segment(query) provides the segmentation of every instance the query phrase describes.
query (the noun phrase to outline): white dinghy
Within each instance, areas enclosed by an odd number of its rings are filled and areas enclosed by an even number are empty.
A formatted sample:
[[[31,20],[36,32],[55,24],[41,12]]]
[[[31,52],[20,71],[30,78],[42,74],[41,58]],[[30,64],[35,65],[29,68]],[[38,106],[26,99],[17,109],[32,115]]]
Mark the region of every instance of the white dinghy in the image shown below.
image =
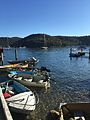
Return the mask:
[[[9,81],[7,82],[1,83],[1,87],[2,87],[3,94],[7,102],[9,107],[10,107],[10,109],[16,112],[24,113],[27,114],[34,110],[35,110],[36,106],[36,105],[39,101],[38,97],[36,100],[36,97],[32,91],[31,91],[27,88],[19,83],[15,81]]]

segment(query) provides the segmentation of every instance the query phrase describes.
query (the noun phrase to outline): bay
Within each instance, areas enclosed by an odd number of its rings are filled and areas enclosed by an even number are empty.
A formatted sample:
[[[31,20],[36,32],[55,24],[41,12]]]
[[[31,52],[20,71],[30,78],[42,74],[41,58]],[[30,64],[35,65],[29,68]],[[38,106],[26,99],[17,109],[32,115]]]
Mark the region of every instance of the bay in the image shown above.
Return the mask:
[[[45,120],[45,118],[49,110],[53,109],[59,106],[60,102],[89,102],[90,100],[90,61],[87,56],[85,57],[74,58],[70,59],[69,55],[70,49],[69,47],[65,47],[63,48],[50,48],[47,50],[36,49],[24,48],[17,48],[17,58],[20,59],[26,59],[30,58],[34,56],[37,59],[39,59],[39,64],[38,62],[37,67],[41,67],[42,66],[46,67],[51,70],[50,75],[51,73],[51,85],[50,89],[46,90],[48,91],[46,92],[42,90],[37,91],[40,101],[36,108],[36,109],[33,114],[34,114],[32,120]],[[15,48],[11,48],[9,49],[4,49],[4,64],[8,64],[8,60],[15,60]],[[88,51],[88,48],[87,49]]]

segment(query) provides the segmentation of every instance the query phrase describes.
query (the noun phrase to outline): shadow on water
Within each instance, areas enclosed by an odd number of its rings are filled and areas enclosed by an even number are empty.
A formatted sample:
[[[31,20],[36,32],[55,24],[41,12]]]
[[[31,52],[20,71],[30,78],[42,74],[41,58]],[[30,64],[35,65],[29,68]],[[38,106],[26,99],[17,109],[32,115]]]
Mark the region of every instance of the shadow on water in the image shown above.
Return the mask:
[[[13,118],[13,120],[27,120],[27,116],[23,114],[12,112],[11,113],[11,114]]]
[[[1,99],[0,101],[0,120],[6,120],[3,109],[1,103]]]

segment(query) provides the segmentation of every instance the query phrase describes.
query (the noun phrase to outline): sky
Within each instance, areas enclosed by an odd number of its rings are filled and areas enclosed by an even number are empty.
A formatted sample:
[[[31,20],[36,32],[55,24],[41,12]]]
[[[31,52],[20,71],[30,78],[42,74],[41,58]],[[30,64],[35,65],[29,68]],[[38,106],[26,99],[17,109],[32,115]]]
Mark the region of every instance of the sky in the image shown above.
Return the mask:
[[[12,37],[25,37],[31,34],[35,34],[40,33],[48,34],[53,36],[57,35],[66,36],[81,36],[90,35],[90,0],[0,0],[0,37],[7,37],[5,36]]]

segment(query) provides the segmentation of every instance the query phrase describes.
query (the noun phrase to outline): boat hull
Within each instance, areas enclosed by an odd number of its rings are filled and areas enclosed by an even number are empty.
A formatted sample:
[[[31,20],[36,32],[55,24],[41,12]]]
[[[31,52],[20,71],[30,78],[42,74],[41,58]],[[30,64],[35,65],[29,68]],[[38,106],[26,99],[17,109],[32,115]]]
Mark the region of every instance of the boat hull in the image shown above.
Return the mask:
[[[50,86],[50,78],[48,72],[44,71],[39,73],[40,72],[34,73],[34,71],[10,71],[10,74],[7,75],[11,78],[12,78],[18,82],[30,88],[31,87],[45,88],[49,88]]]
[[[47,89],[45,88],[50,88],[50,82],[48,81],[40,83],[41,82],[31,82],[27,80],[28,81],[23,80],[19,80],[15,79],[16,81],[24,85],[29,88],[34,87],[43,88]]]
[[[30,113],[30,112],[35,110],[38,98],[37,98],[31,90],[19,83],[15,81],[11,80],[9,80],[9,81],[1,83],[0,85],[2,89],[3,93],[4,96],[7,102],[10,109],[15,112],[18,112],[26,114]]]
[[[45,46],[41,48],[47,50],[49,48],[47,47],[46,48]]]
[[[70,52],[69,57],[79,57],[82,56],[78,53],[71,53]]]
[[[9,60],[8,62],[11,64],[17,64],[22,63],[23,64],[27,63],[31,65],[34,65],[38,63],[40,61],[35,59],[36,58],[30,58],[32,59],[24,60]]]
[[[90,103],[60,103],[59,110],[58,111],[56,110],[49,110],[51,111],[47,114],[46,118],[47,116],[47,120],[90,120]]]
[[[34,110],[35,110],[35,104],[36,102],[34,94],[31,92],[23,92],[25,93],[21,93],[19,94],[14,96],[7,99],[6,100],[8,104],[8,105],[12,111],[17,112],[18,112],[22,113],[27,114]]]
[[[7,68],[14,68],[18,66],[20,64],[9,64],[11,65],[6,65],[0,66],[1,69],[4,68],[2,69]]]
[[[61,120],[67,120],[65,119],[70,120],[68,119],[73,118],[75,120],[82,118],[82,120],[89,120],[90,118],[90,103],[66,103],[68,104],[63,103],[65,104],[61,103],[61,113],[62,111],[61,115],[62,113]]]

